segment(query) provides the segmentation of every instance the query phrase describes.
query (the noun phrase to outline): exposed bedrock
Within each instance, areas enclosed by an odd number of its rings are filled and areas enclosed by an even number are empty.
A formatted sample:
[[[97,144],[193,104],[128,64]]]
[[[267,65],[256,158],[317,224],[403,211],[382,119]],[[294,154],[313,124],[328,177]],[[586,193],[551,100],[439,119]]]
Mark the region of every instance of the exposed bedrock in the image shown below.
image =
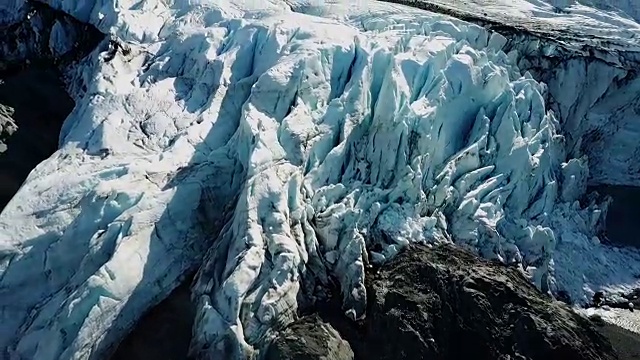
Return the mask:
[[[640,239],[637,234],[640,221],[640,211],[638,211],[640,204],[640,187],[636,186],[602,184],[588,188],[592,192],[596,192],[602,196],[606,196],[610,197],[611,201],[608,208],[604,231],[604,236],[603,240],[612,245],[617,246],[628,246],[640,248]]]
[[[190,283],[186,281],[172,292],[168,297],[145,313],[120,344],[115,352],[109,359],[113,360],[183,360],[187,358],[195,310],[190,300]]]
[[[301,319],[291,324],[277,336],[269,346],[264,357],[265,360],[354,360],[354,355],[350,346],[330,324],[324,322],[317,316],[310,316]]]
[[[19,71],[24,68],[34,66],[52,67],[64,72],[70,66],[86,57],[99,43],[105,37],[95,27],[77,20],[62,11],[56,10],[39,1],[24,1],[24,6],[16,8],[14,16],[0,18],[4,20],[12,20],[7,23],[0,23],[0,30],[3,35],[0,39],[0,71],[4,74]]]
[[[0,146],[5,148],[0,150],[0,211],[8,203],[32,169],[42,161],[47,158],[57,149],[58,141],[58,136],[62,123],[73,108],[74,103],[65,90],[64,83],[58,78],[59,73],[55,68],[42,66],[27,68],[0,80]]]
[[[70,66],[84,57],[94,49],[103,36],[90,26],[80,23],[69,16],[38,3],[34,3],[24,10],[28,13],[23,20],[17,23],[0,26],[0,100],[0,212],[4,208],[34,167],[47,158],[58,148],[58,138],[62,124],[74,107],[74,100],[68,95],[64,77]]]
[[[450,245],[426,246],[416,244],[367,277],[367,291],[370,297],[367,309],[367,317],[358,323],[344,321],[332,311],[323,311],[324,318],[332,323],[350,343],[357,359],[385,360],[416,359],[467,359],[490,360],[500,359],[565,360],[601,360],[618,358],[609,341],[597,332],[591,321],[575,313],[562,303],[549,300],[530,284],[516,268],[480,260],[477,256]]]

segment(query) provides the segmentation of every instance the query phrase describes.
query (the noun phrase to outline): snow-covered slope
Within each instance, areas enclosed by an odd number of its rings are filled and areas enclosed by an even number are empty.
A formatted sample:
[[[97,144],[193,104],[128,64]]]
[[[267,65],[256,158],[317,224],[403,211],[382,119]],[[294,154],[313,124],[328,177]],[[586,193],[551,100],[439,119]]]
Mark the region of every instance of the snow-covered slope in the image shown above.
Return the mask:
[[[568,151],[560,120],[545,106],[547,87],[520,68],[527,54],[503,51],[508,39],[477,26],[441,15],[386,3],[338,1],[324,5],[310,1],[100,1],[50,0],[46,2],[128,43],[128,50],[111,59],[97,51],[78,68],[72,88],[78,104],[62,128],[59,151],[36,168],[0,217],[0,348],[9,359],[97,359],[106,355],[142,314],[196,270],[193,296],[198,305],[192,352],[208,358],[242,358],[259,350],[272,328],[292,320],[297,309],[334,277],[341,287],[347,316],[362,317],[366,302],[363,280],[366,262],[382,263],[409,242],[451,241],[476,249],[482,256],[520,263],[540,289],[565,290],[577,301],[585,301],[594,290],[609,286],[617,289],[639,285],[640,257],[634,252],[601,246],[595,234],[604,214],[596,202],[582,206],[577,201],[585,192],[590,167],[577,149]],[[597,90],[579,96],[598,98]],[[565,85],[575,75],[567,71]]]
[[[615,43],[633,44],[637,47],[638,38],[640,34],[640,26],[637,22],[640,18],[640,3],[634,0],[404,0],[400,1],[417,5],[428,4],[477,18],[490,20],[505,24],[513,24],[519,27],[542,33],[556,32],[564,35],[562,41],[573,38],[577,38],[587,42],[590,38],[597,38]],[[389,0],[393,3],[398,1]]]

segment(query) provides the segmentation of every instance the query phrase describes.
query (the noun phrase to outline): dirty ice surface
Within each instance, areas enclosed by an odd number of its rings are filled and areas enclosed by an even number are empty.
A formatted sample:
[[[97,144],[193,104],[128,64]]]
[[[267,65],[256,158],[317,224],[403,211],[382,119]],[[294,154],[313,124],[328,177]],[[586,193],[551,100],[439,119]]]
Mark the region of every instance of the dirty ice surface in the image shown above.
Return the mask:
[[[637,285],[640,263],[637,253],[603,246],[595,235],[605,211],[597,202],[580,205],[589,172],[588,158],[567,156],[561,124],[544,103],[545,86],[517,67],[518,53],[501,51],[507,40],[480,27],[439,15],[385,3],[337,1],[324,5],[311,1],[102,1],[48,0],[50,4],[126,43],[130,51],[109,59],[98,49],[69,75],[75,80],[69,85],[77,104],[60,133],[60,150],[38,166],[0,216],[0,348],[9,359],[97,359],[108,353],[148,307],[158,303],[190,273],[197,272],[192,294],[198,305],[192,352],[212,358],[242,358],[257,351],[276,324],[292,321],[300,301],[309,301],[333,278],[340,285],[347,317],[362,317],[366,302],[363,280],[366,263],[382,263],[410,242],[453,241],[489,258],[518,263],[542,291],[566,290],[576,302],[585,302],[596,289],[620,290]],[[22,2],[13,0],[16,14]]]
[[[636,44],[640,38],[640,2],[633,0],[417,0],[414,2],[430,3],[482,18],[486,18],[507,24],[512,24],[538,31],[547,32],[560,32],[567,36],[571,35],[581,37],[586,39],[593,36],[600,37],[619,43],[631,42]]]

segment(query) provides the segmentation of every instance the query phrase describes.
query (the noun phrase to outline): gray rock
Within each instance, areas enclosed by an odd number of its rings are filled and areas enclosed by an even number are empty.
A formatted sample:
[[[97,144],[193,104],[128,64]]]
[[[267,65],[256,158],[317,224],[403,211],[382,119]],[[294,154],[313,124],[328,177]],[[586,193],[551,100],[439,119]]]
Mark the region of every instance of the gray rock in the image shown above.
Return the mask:
[[[349,345],[332,326],[324,322],[317,316],[304,318],[290,325],[282,332],[277,337],[268,348],[265,358],[267,360],[345,360],[354,359],[353,351]]]
[[[64,86],[55,69],[42,67],[38,68],[31,67],[6,77],[0,85],[0,212],[14,195],[33,168],[57,150],[58,138],[62,123],[74,107],[74,102],[66,93]]]
[[[185,281],[182,285],[177,288],[165,299],[141,317],[131,331],[118,346],[114,353],[108,358],[111,360],[183,360],[187,358],[191,336],[191,331],[195,314],[194,306],[190,299],[189,281]]]
[[[14,109],[10,107],[0,104],[0,154],[6,151],[7,147],[6,144],[7,139],[18,129],[13,119]]]
[[[77,20],[40,2],[29,2],[24,6],[29,15],[17,23],[0,24],[0,73],[0,212],[14,195],[33,168],[56,151],[58,146],[58,138],[62,124],[75,105],[73,100],[67,93],[65,84],[62,80],[62,70],[87,56],[104,38],[96,29]]]
[[[599,333],[591,321],[573,312],[564,304],[546,297],[539,293],[516,268],[481,260],[474,255],[451,245],[443,245],[435,247],[416,246],[400,254],[376,273],[368,275],[367,288],[369,303],[366,318],[359,324],[355,325],[346,321],[337,321],[335,325],[351,344],[357,358],[370,360],[433,359],[469,359],[482,360],[513,359],[576,360],[617,359],[616,354],[608,340]]]
[[[0,24],[0,73],[13,73],[33,65],[42,65],[60,67],[67,66],[80,60],[93,50],[104,39],[104,35],[91,25],[82,23],[74,18],[39,1],[27,1],[23,9],[25,13],[21,15],[21,20],[6,24]]]

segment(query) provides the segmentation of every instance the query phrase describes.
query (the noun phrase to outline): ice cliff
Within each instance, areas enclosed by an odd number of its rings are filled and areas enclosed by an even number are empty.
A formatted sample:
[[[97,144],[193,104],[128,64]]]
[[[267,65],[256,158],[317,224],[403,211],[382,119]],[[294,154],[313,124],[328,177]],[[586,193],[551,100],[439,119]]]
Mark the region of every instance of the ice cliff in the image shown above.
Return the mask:
[[[191,352],[206,359],[241,358],[257,355],[272,329],[295,319],[297,308],[313,301],[329,283],[339,283],[346,315],[355,319],[365,315],[364,269],[368,264],[385,262],[410,242],[452,242],[473,249],[486,258],[517,264],[542,291],[566,291],[576,302],[584,302],[596,290],[630,288],[640,283],[640,256],[633,251],[603,246],[597,236],[607,208],[597,199],[585,200],[587,181],[638,183],[638,172],[628,174],[627,150],[639,125],[636,113],[638,78],[622,65],[583,57],[563,62],[566,52],[553,46],[538,46],[528,38],[519,43],[481,27],[443,15],[379,2],[247,1],[105,1],[46,0],[48,4],[98,28],[116,40],[108,52],[105,43],[68,73],[76,106],[61,130],[59,151],[36,167],[0,216],[0,348],[1,359],[97,359],[106,356],[146,309],[159,302],[190,274],[197,273],[191,290],[198,307]],[[536,72],[534,51],[556,61],[549,72]],[[19,13],[23,3],[17,0],[8,5],[11,14]],[[51,43],[64,45],[64,34],[53,32]],[[584,142],[603,144],[603,149],[585,151]],[[628,97],[606,97],[619,90]]]

